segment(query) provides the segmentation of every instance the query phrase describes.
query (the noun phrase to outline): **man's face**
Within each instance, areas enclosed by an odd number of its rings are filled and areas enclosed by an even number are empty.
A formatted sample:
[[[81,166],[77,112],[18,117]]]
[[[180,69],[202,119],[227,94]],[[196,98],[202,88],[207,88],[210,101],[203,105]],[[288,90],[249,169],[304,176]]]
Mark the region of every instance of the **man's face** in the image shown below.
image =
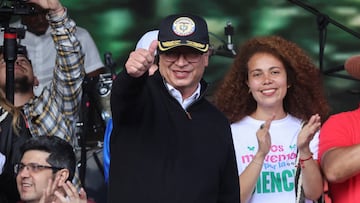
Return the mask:
[[[30,150],[25,152],[21,160],[21,164],[26,166],[19,170],[16,176],[17,187],[20,195],[21,200],[28,202],[37,203],[40,199],[43,194],[43,190],[47,188],[48,183],[49,179],[54,179],[55,175],[53,173],[52,169],[48,168],[39,168],[38,170],[34,170],[30,167],[28,167],[25,165],[34,164],[41,165],[50,167],[50,164],[46,162],[46,160],[50,154],[47,152],[36,150]]]
[[[25,92],[32,91],[34,85],[37,85],[37,79],[34,75],[31,63],[30,62],[26,57],[22,55],[18,55],[16,61],[14,65],[14,82],[15,82],[14,86],[15,92]],[[0,54],[0,86],[2,90],[5,90],[6,84],[6,63],[4,59],[2,54]]]
[[[202,53],[197,50],[190,47],[181,46],[179,47],[173,48],[159,55],[159,69],[162,75],[168,83],[181,92],[184,98],[190,97],[196,89],[203,75],[205,68],[208,64],[208,53]]]
[[[44,35],[47,30],[49,26],[48,20],[46,18],[46,14],[48,11],[42,8],[36,4],[30,4],[30,6],[34,8],[35,12],[34,14],[28,15],[23,15],[21,16],[21,20],[22,24],[26,25],[28,31],[36,35]]]

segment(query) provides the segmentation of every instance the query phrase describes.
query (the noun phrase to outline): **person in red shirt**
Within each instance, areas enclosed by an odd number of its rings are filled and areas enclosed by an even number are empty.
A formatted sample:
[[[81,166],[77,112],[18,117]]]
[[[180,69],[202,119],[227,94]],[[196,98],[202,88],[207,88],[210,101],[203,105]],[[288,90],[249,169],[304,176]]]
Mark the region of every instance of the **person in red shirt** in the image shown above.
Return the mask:
[[[360,202],[360,156],[358,156],[360,152],[360,104],[357,109],[347,112],[343,112],[333,115],[325,122],[320,131],[319,154],[320,161],[323,172],[328,182],[329,194],[333,202],[339,203]],[[345,70],[353,77],[360,80],[360,55],[351,57],[345,61]]]

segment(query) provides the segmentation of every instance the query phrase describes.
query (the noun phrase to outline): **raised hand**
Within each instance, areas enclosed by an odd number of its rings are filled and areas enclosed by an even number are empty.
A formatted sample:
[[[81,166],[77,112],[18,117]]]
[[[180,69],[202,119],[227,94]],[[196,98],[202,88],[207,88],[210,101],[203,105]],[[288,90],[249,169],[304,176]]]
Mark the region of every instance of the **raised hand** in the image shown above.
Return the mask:
[[[59,0],[30,0],[26,1],[29,3],[33,3],[37,4],[43,8],[45,9],[49,9],[50,12],[55,13],[60,13],[65,10],[64,9],[62,5]]]
[[[43,194],[39,202],[40,203],[51,203],[56,201],[56,196],[54,194],[55,190],[56,190],[60,180],[60,176],[56,176],[54,180],[54,181],[51,179],[48,180],[48,183],[47,187],[43,192]]]
[[[63,189],[65,192],[65,194],[60,193],[59,191],[55,191],[54,194],[57,198],[57,199],[56,203],[87,203],[87,197],[86,193],[83,188],[80,189],[80,193],[78,193],[76,188],[75,187],[70,181],[66,181],[65,183],[60,184],[60,185]]]
[[[270,151],[271,143],[271,138],[269,133],[269,129],[272,121],[275,117],[276,116],[271,116],[273,117],[265,121],[266,122],[262,124],[256,133],[257,138],[258,142],[259,148],[257,153],[262,157],[265,157],[268,153]]]
[[[138,49],[130,53],[130,55],[125,65],[128,74],[133,77],[139,77],[141,76],[150,69],[154,62],[155,56],[155,52],[157,48],[158,44],[157,40],[154,40],[151,44],[148,50],[144,49]]]
[[[300,132],[298,136],[297,142],[297,146],[299,151],[302,152],[310,153],[309,143],[313,138],[316,132],[320,129],[321,123],[321,119],[319,115],[317,114],[313,115],[312,115],[308,122],[304,125]]]

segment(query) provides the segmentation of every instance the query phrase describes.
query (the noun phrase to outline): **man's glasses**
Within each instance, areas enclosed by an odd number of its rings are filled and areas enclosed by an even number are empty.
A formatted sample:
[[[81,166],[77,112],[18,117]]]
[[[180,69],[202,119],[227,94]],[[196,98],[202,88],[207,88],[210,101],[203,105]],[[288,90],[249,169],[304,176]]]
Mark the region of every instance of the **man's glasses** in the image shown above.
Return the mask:
[[[52,169],[54,173],[55,172],[64,168],[48,166],[40,165],[35,163],[31,163],[27,164],[26,165],[22,163],[17,163],[19,164],[15,164],[14,169],[15,174],[17,174],[23,171],[24,168],[27,168],[28,171],[32,173],[36,173],[45,169]]]
[[[186,51],[182,52],[179,50],[171,50],[160,53],[164,56],[165,61],[170,62],[174,62],[178,60],[181,54],[184,58],[184,59],[190,63],[195,63],[199,62],[203,54],[202,52],[192,51]]]

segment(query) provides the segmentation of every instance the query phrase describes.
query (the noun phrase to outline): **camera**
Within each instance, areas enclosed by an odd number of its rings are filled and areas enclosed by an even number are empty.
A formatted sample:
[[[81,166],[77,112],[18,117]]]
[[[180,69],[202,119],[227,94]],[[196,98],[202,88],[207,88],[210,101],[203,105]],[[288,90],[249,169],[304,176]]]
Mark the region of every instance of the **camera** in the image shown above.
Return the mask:
[[[7,0],[2,1],[0,0],[0,28],[7,27],[9,26],[9,22],[11,18],[11,16],[16,15],[28,15],[34,13],[35,8],[31,6],[27,3],[27,0],[11,0],[5,1]]]
[[[13,15],[26,15],[34,13],[34,8],[27,3],[25,3],[29,0],[3,0],[5,1],[0,1],[0,14],[2,18],[0,18],[1,20],[10,18]]]

